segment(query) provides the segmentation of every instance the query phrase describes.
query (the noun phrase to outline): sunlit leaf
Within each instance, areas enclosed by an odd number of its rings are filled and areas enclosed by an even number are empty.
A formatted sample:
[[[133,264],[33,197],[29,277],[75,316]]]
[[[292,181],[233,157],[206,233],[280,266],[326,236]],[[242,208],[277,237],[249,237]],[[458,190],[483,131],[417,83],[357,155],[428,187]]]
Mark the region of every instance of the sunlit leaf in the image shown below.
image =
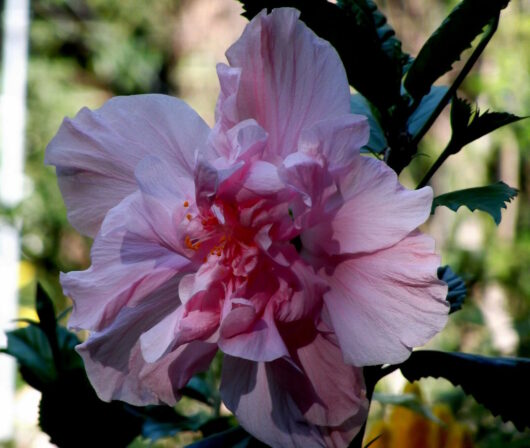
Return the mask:
[[[510,202],[517,194],[518,190],[510,187],[502,181],[487,186],[458,190],[435,197],[433,201],[431,213],[434,213],[434,209],[439,206],[445,206],[456,212],[461,206],[465,206],[472,211],[479,210],[486,212],[491,215],[497,225],[501,222],[501,209],[506,208],[506,204]]]
[[[400,366],[401,371],[406,378],[412,382],[424,377],[442,377],[459,386],[468,394],[472,395],[478,402],[488,408],[494,415],[498,415],[505,421],[512,421],[519,430],[530,425],[530,413],[523,411],[528,405],[528,401],[530,397],[528,383],[530,376],[530,360],[521,358],[498,358],[460,353],[451,353],[432,351],[414,351],[409,359]]]
[[[451,267],[447,265],[445,266],[439,266],[437,274],[439,279],[447,283],[448,287],[447,301],[450,303],[450,309],[449,314],[454,312],[460,310],[466,297],[467,293],[466,285],[463,279],[452,271]]]
[[[423,404],[415,394],[403,394],[399,395],[379,393],[375,392],[372,397],[372,399],[382,404],[387,404],[399,406],[406,408],[438,424],[444,424],[432,412],[429,407]]]
[[[451,69],[454,62],[460,59],[460,56],[464,50],[470,47],[473,41],[490,21],[499,15],[500,11],[507,6],[510,0],[462,0],[452,11],[433,34],[429,38],[422,48],[409,69],[404,84],[406,89],[414,99],[419,99],[428,93],[433,83],[440,77]]]
[[[407,123],[408,131],[411,135],[416,135],[427,121],[441,100],[448,90],[448,86],[433,86],[427,95],[423,97],[419,105],[409,118]]]

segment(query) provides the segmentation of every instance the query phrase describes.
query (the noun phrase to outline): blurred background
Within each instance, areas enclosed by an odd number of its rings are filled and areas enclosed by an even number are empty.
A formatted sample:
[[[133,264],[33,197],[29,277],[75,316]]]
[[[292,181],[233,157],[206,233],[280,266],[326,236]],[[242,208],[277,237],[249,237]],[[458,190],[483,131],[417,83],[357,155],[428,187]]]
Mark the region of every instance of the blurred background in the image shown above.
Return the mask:
[[[20,260],[11,276],[6,260],[1,265],[0,301],[9,293],[8,281],[14,282],[18,292],[18,317],[35,319],[34,302],[37,278],[52,295],[58,312],[70,307],[58,284],[58,272],[88,268],[91,241],[79,235],[68,223],[53,169],[43,165],[44,150],[66,116],[73,117],[81,107],[97,108],[112,96],[157,92],[178,96],[188,102],[210,125],[219,88],[214,65],[225,60],[224,51],[239,36],[245,24],[238,1],[231,0],[33,0],[29,4],[27,78],[25,99],[24,170],[20,195],[10,199],[6,168],[12,148],[4,137],[1,149],[3,172],[0,212],[0,230],[19,241],[20,252],[8,250],[9,241],[1,239],[0,258],[15,254]],[[440,206],[425,229],[435,236],[444,261],[467,281],[469,296],[462,310],[452,315],[446,329],[433,340],[429,347],[490,355],[530,356],[530,121],[523,121],[484,137],[448,160],[431,181],[436,194],[492,183],[500,179],[521,192],[505,211],[499,228],[488,215],[462,209],[456,214]],[[411,387],[397,373],[378,386],[378,400],[372,406],[366,441],[383,432],[388,435],[372,447],[424,447],[443,431],[450,446],[505,447],[530,447],[530,432],[520,433],[443,380],[424,380]],[[530,0],[513,0],[502,14],[499,30],[461,89],[462,96],[477,102],[481,108],[530,115]],[[402,41],[405,50],[415,56],[425,40],[457,2],[450,0],[377,0]],[[15,401],[6,407],[8,401],[0,402],[0,420],[7,422],[0,447],[48,447],[48,438],[37,429],[39,394],[17,378]],[[414,187],[450,138],[447,110],[424,139],[418,156],[400,177],[405,186]],[[22,7],[26,0],[0,1],[2,11],[3,77],[21,60],[6,57],[7,6],[11,3]],[[9,95],[4,81],[2,95],[3,131],[21,126],[22,114],[17,115],[6,106]],[[422,405],[416,410],[395,405],[394,394],[414,399]],[[15,311],[3,304],[0,322],[5,323]],[[159,442],[157,446],[180,446],[177,439]],[[4,375],[12,366],[0,363]],[[451,82],[452,72],[440,84]],[[0,386],[9,386],[9,379],[3,379]],[[0,362],[9,357],[0,354]]]

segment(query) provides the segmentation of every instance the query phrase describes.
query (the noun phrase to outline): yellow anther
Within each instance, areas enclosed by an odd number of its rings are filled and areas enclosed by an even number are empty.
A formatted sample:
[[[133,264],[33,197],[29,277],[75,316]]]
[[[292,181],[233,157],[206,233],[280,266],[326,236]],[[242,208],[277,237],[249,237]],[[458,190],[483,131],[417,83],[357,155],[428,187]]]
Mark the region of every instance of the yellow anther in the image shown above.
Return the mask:
[[[189,220],[187,221],[191,221],[192,217],[192,216],[189,212],[186,216],[186,218]]]
[[[186,209],[189,205],[189,202],[188,201],[184,201],[183,205]]]

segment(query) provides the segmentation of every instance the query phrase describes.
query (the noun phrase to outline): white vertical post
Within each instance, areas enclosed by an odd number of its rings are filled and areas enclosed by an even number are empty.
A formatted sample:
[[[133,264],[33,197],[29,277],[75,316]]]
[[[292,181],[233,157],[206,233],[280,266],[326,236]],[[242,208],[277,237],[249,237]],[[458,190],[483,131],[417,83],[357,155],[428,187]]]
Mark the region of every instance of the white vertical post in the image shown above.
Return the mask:
[[[13,207],[19,203],[23,195],[23,181],[25,112],[28,48],[29,0],[6,0],[5,5],[3,29],[2,70],[2,86],[0,100],[0,133],[0,204],[7,207]],[[19,235],[17,229],[0,220],[0,346],[5,346],[5,331],[16,317],[18,294]],[[0,355],[0,441],[12,439],[14,432],[14,410],[15,364],[9,356]]]

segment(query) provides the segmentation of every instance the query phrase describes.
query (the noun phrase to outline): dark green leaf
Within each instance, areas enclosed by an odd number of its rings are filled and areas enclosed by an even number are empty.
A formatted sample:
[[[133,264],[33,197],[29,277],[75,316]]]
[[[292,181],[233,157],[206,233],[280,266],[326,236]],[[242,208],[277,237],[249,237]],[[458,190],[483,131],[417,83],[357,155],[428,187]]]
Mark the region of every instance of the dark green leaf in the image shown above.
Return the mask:
[[[39,318],[39,326],[47,337],[52,353],[54,361],[58,368],[60,368],[60,358],[56,331],[57,325],[54,306],[51,299],[42,287],[40,283],[37,283],[36,300],[36,311]]]
[[[451,268],[447,265],[443,266],[439,266],[437,274],[439,279],[448,284],[448,294],[446,299],[450,304],[450,309],[449,314],[454,312],[460,310],[467,294],[467,290],[466,285],[462,278],[453,272]]]
[[[365,152],[381,153],[386,149],[388,145],[385,138],[384,133],[379,123],[375,117],[369,104],[363,96],[359,94],[351,95],[350,105],[350,109],[352,113],[363,115],[367,117],[370,128],[370,136],[369,141],[366,146],[361,149]]]
[[[451,127],[453,135],[459,136],[464,134],[471,120],[473,113],[471,103],[463,99],[453,96],[451,104],[451,112],[450,117]]]
[[[410,58],[401,52],[400,44],[383,17],[377,10],[373,2],[365,0],[343,1],[342,8],[325,0],[240,0],[245,10],[244,15],[250,19],[265,8],[269,11],[274,8],[290,6],[301,10],[301,19],[318,35],[332,44],[340,56],[345,67],[349,82],[352,86],[380,110],[385,110],[399,102],[401,98],[400,90],[403,66]]]
[[[198,376],[193,376],[187,384],[181,391],[182,394],[191,398],[195,399],[211,406],[213,403],[213,392],[207,382]]]
[[[170,437],[181,431],[198,431],[209,419],[208,415],[201,413],[196,414],[189,417],[184,416],[176,412],[173,408],[165,406],[149,406],[145,412],[140,411],[144,420],[142,427],[142,436],[152,442],[165,437]]]
[[[374,1],[370,0],[338,0],[337,4],[344,10],[354,12],[360,8],[371,14],[383,51],[396,67],[401,67],[401,69],[409,64],[411,60],[410,56],[402,51],[402,44],[396,36],[395,30],[391,27],[386,18],[378,9]]]
[[[242,427],[238,426],[237,427],[229,429],[220,433],[207,437],[197,442],[188,445],[187,448],[225,448],[233,447],[251,437],[249,435]]]
[[[25,381],[33,387],[42,391],[46,384],[53,382],[57,377],[57,372],[53,360],[51,349],[47,338],[39,326],[34,325],[30,325],[26,327],[7,332],[7,347],[4,352],[14,357],[21,368],[21,372]]]
[[[76,447],[91,448],[99,446],[124,447],[140,434],[142,419],[128,410],[129,406],[119,402],[105,403],[98,398],[90,384],[83,369],[77,369],[61,376],[60,380],[53,383],[44,390],[42,396],[39,408],[40,412],[39,423],[43,431],[49,435],[51,442],[61,447]]]
[[[524,411],[527,407],[530,396],[530,389],[528,383],[530,376],[530,360],[518,358],[497,358],[459,353],[448,353],[432,351],[415,351],[400,367],[403,374],[409,381],[415,381],[424,377],[442,377],[461,387],[466,393],[471,395],[480,403],[485,406],[495,415],[499,415],[505,421],[511,420],[519,430],[530,425],[530,413]]]
[[[408,409],[422,416],[427,419],[439,424],[443,424],[443,422],[435,416],[429,408],[429,407],[423,404],[415,394],[406,394],[398,395],[378,393],[373,393],[372,398],[382,404],[388,404],[400,406]]]
[[[430,89],[433,83],[441,76],[452,68],[452,64],[459,59],[462,52],[471,46],[474,39],[481,33],[485,26],[498,16],[501,10],[507,6],[510,0],[462,0],[452,11],[439,27],[429,38],[408,70],[404,85],[407,91],[417,100],[423,97]]]
[[[84,369],[84,365],[82,359],[79,354],[75,351],[75,347],[81,342],[75,334],[60,326],[56,327],[59,352],[61,362],[60,365],[61,371],[66,371],[78,369]]]
[[[492,132],[501,127],[518,121],[526,118],[503,112],[493,112],[487,111],[481,114],[477,107],[473,111],[470,103],[462,99],[454,97],[452,102],[451,115],[452,139],[453,146],[458,149],[479,138]]]
[[[491,215],[497,225],[501,222],[501,208],[506,208],[506,203],[510,202],[517,194],[518,190],[510,187],[502,181],[486,186],[455,191],[435,197],[433,201],[431,213],[434,213],[434,209],[439,206],[445,206],[456,212],[460,206],[466,206],[472,211],[477,209],[486,212]]]
[[[232,416],[223,416],[219,417],[211,418],[201,425],[199,429],[203,435],[205,437],[228,430],[237,425],[237,420]]]
[[[424,96],[416,109],[409,118],[407,124],[409,134],[416,135],[427,121],[439,103],[442,98],[448,90],[448,86],[433,86],[428,94]]]

